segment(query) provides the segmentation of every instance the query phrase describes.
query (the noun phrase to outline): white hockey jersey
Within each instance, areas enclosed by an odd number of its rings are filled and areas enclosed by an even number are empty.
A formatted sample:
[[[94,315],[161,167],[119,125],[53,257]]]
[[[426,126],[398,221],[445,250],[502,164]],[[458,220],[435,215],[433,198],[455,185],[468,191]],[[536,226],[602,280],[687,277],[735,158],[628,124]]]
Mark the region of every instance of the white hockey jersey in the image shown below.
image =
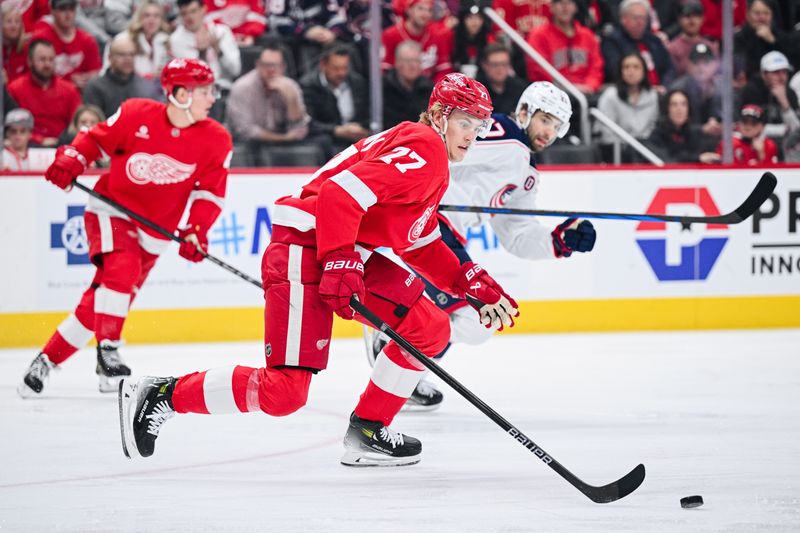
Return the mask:
[[[508,115],[494,114],[491,132],[472,146],[463,161],[450,164],[450,183],[441,204],[467,205],[536,209],[536,197],[539,184],[539,175],[526,133]],[[482,213],[454,212],[440,212],[463,239],[469,227],[479,226],[488,220],[504,249],[516,256],[529,259],[556,258],[551,235],[552,228],[543,227],[535,217],[518,215],[493,215]]]

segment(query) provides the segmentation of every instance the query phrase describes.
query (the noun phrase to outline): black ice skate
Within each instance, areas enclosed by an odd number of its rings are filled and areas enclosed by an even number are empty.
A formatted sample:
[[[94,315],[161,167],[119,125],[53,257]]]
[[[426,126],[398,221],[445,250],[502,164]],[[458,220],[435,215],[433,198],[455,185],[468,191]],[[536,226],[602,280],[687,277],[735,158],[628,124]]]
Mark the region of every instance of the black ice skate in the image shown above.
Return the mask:
[[[399,466],[415,464],[421,460],[421,442],[414,438],[395,431],[379,422],[365,420],[358,417],[353,413],[344,440],[345,453],[341,460],[342,464],[348,466]]]
[[[175,414],[172,402],[172,394],[177,379],[170,377],[155,377],[149,376],[140,379],[137,383],[132,383],[130,379],[123,379],[119,384],[119,417],[123,451],[126,457],[130,458],[141,457],[148,457],[153,454],[156,439],[163,424]]]
[[[122,342],[102,340],[97,348],[97,360],[96,373],[99,379],[99,391],[105,393],[118,391],[120,380],[131,375],[131,370],[122,360],[118,350]]]
[[[48,378],[50,371],[57,367],[49,359],[47,355],[40,352],[30,365],[23,379],[23,381],[18,387],[18,394],[23,398],[37,397],[41,393]]]
[[[443,394],[429,382],[423,379],[419,382],[409,398],[402,408],[403,411],[412,412],[425,412],[434,410],[440,407],[443,400]]]

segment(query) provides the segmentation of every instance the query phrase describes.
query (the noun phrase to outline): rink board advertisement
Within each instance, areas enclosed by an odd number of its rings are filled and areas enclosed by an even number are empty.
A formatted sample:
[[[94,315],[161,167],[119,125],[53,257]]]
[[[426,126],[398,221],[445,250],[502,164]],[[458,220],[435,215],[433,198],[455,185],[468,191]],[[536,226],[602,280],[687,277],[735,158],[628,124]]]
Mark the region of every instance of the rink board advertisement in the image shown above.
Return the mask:
[[[777,190],[754,218],[737,225],[691,225],[595,220],[598,237],[595,251],[560,260],[528,261],[515,258],[501,248],[489,223],[469,231],[468,251],[522,303],[523,316],[516,331],[588,331],[592,330],[800,326],[800,169],[779,169]],[[0,346],[39,344],[78,300],[92,276],[82,218],[87,195],[77,189],[66,195],[39,176],[0,176],[1,235],[5,261],[1,262],[3,294],[0,304]],[[211,263],[191,264],[181,259],[173,245],[160,259],[134,305],[125,337],[145,341],[254,339],[261,337],[262,294],[258,289]],[[537,207],[544,209],[707,215],[730,212],[749,194],[764,169],[704,169],[543,170]],[[209,234],[211,254],[260,280],[260,261],[272,231],[272,204],[276,198],[296,192],[308,179],[311,171],[231,174],[224,211]],[[357,334],[357,326],[337,322],[337,335]],[[551,227],[561,222],[560,218],[540,218],[541,223]]]

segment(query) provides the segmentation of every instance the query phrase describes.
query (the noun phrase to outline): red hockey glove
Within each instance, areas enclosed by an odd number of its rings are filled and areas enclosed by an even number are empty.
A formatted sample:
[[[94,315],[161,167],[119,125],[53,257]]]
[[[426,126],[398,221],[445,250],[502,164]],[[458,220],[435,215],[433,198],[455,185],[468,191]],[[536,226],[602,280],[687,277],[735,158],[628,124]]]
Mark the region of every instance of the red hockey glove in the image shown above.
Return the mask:
[[[319,286],[319,293],[321,298],[336,314],[345,319],[350,320],[354,318],[354,311],[350,308],[349,303],[351,296],[356,295],[363,303],[365,296],[365,288],[363,280],[364,272],[364,266],[360,254],[354,251],[335,251],[328,254],[322,261],[323,272]]]
[[[207,231],[197,226],[191,226],[179,230],[178,236],[182,241],[179,248],[179,255],[191,262],[199,262],[204,259],[208,248]]]
[[[52,183],[61,188],[67,191],[71,189],[72,183],[77,177],[83,173],[88,165],[86,158],[74,147],[70,145],[63,145],[57,149],[54,162],[48,168],[45,173],[45,178]]]
[[[481,322],[487,329],[491,328],[501,331],[504,326],[513,327],[514,323],[513,318],[519,315],[518,306],[515,300],[508,295],[502,288],[481,266],[471,262],[466,262],[461,267],[460,273],[454,286],[465,296],[469,304],[479,312]]]
[[[587,220],[573,218],[569,218],[553,230],[552,234],[553,245],[556,257],[568,257],[574,252],[588,252],[593,249],[596,239],[596,232],[591,222]]]

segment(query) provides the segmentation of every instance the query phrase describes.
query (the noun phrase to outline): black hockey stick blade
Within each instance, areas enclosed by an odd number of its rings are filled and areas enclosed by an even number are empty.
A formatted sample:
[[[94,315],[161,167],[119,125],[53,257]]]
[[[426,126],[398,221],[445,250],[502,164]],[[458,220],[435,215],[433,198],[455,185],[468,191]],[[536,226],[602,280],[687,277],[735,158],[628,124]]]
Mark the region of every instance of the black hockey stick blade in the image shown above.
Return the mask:
[[[387,335],[408,353],[462,396],[536,457],[547,465],[578,490],[594,502],[599,503],[610,503],[628,495],[641,485],[645,476],[645,468],[641,463],[624,477],[612,483],[600,487],[589,485],[575,475],[488,405],[432,360],[427,357],[402,336],[395,331],[353,296],[350,301],[350,306],[374,327]]]
[[[705,224],[737,224],[749,218],[770,196],[776,187],[777,179],[771,172],[765,172],[750,194],[738,208],[727,214],[707,216],[690,216],[659,214],[643,214],[573,211],[507,208],[503,207],[440,205],[438,210],[443,211],[468,212],[494,214],[540,216],[571,218],[663,222],[674,222],[686,225],[694,223]]]
[[[643,464],[639,464],[630,472],[618,480],[607,485],[599,487],[583,484],[583,486],[575,486],[595,503],[609,503],[621,499],[634,491],[641,485],[645,478],[645,468]]]

